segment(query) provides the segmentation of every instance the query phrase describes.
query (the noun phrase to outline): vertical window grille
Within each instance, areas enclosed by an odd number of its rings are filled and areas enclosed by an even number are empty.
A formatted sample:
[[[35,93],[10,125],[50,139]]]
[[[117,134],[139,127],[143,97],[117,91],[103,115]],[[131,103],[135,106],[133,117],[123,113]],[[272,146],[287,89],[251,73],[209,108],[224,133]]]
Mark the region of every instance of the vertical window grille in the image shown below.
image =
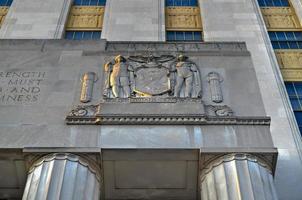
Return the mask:
[[[301,133],[302,133],[302,82],[286,82],[285,84],[293,110]]]
[[[11,6],[11,5],[13,1],[14,0],[0,0],[0,6],[6,6],[7,7]]]
[[[269,35],[272,45],[274,49],[302,49],[302,32],[295,31],[297,32],[291,31],[268,31]]]
[[[285,7],[289,6],[289,4],[288,0],[258,0],[259,6],[264,7]]]

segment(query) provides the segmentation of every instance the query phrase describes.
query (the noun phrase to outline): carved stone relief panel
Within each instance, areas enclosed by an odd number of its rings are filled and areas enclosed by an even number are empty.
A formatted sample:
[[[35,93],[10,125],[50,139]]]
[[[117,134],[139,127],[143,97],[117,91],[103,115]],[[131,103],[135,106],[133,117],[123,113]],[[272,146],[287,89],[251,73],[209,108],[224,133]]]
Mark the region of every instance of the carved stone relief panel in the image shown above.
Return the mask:
[[[115,56],[103,66],[103,97],[97,105],[79,105],[72,109],[66,118],[66,124],[164,124],[215,124],[228,123],[232,124],[257,123],[269,124],[269,119],[264,118],[258,119],[237,118],[229,106],[221,104],[223,101],[223,97],[221,85],[222,79],[221,75],[213,71],[207,74],[206,78],[208,83],[204,87],[209,87],[210,97],[214,105],[206,105],[202,99],[202,85],[200,67],[188,57],[182,54],[177,56],[171,55],[131,55],[127,57],[120,55]],[[83,75],[82,80],[81,97],[80,102],[85,103],[91,101],[93,93],[93,87],[96,77],[95,72],[88,72]]]
[[[102,30],[103,19],[104,11],[104,7],[102,6],[73,6],[71,10],[66,28],[68,30]]]
[[[195,31],[193,30],[201,31],[202,29],[202,24],[201,20],[200,11],[198,7],[167,7],[166,10],[166,30],[187,30]]]
[[[223,80],[220,75],[216,72],[210,72],[207,77],[211,94],[211,100],[216,103],[221,103],[223,100],[223,96],[221,87],[221,83]]]
[[[9,7],[1,6],[0,7],[0,28],[4,20],[6,15],[8,12]]]
[[[266,7],[261,9],[266,25],[266,26],[269,30],[280,29],[294,30],[301,29],[301,26],[299,21],[297,17],[291,7]]]
[[[181,54],[176,58],[171,55],[167,55],[155,56],[151,55],[143,56],[131,56],[127,59],[119,54],[113,61],[106,63],[104,67],[105,75],[105,81],[104,96],[108,98],[118,98],[141,97],[163,96],[167,97],[171,96],[183,98],[197,98],[201,97],[201,83],[199,70],[195,64],[187,59],[189,58]]]
[[[282,74],[285,81],[301,81],[302,73],[302,51],[300,50],[278,50],[274,52],[276,53],[276,55]]]

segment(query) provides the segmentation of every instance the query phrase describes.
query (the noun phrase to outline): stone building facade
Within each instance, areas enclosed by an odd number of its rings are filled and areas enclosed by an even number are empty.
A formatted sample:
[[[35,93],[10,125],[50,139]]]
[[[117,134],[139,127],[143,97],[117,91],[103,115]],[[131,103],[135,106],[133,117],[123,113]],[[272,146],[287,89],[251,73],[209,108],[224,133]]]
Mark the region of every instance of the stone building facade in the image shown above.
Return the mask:
[[[272,28],[266,11],[262,8],[266,1],[246,0],[201,0],[197,1],[131,0],[83,1],[79,0],[14,0],[1,2],[0,13],[0,84],[0,199],[104,199],[109,200],[134,199],[301,199],[300,183],[302,179],[301,146],[301,136],[284,82],[292,77],[282,77],[287,69],[280,69],[280,51],[275,53],[267,31],[301,31],[299,27]],[[302,18],[301,1],[292,0],[290,4],[296,25]],[[179,37],[183,39],[190,38],[195,41],[176,41]]]

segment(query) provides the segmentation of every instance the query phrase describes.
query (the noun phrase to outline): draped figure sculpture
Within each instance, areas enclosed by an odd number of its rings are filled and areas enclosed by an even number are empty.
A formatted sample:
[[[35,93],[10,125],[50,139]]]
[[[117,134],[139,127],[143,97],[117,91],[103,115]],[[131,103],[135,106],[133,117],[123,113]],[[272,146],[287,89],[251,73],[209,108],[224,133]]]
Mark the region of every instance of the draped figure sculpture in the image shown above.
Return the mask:
[[[106,77],[105,86],[105,90],[104,95],[108,97],[110,97],[110,95],[115,98],[128,98],[130,97],[132,92],[131,90],[131,86],[133,78],[133,71],[131,67],[126,61],[126,60],[123,56],[119,55],[117,56],[116,56],[114,60],[114,64],[111,62],[106,63],[105,66]]]
[[[198,69],[196,65],[188,60],[188,57],[183,55],[179,55],[177,58],[177,63],[175,64],[174,71],[176,72],[175,77],[176,83],[174,89],[174,97],[197,98],[201,97],[202,90],[201,83],[200,74]],[[183,91],[183,97],[181,94],[182,89]]]

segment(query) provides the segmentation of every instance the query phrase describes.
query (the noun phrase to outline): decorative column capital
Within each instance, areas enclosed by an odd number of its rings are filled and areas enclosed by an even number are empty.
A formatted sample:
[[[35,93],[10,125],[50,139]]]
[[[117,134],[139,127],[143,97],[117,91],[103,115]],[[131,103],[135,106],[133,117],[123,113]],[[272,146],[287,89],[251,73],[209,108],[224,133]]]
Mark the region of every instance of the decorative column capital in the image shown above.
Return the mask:
[[[23,200],[40,199],[69,199],[90,200],[98,200],[100,196],[102,183],[101,176],[101,171],[99,166],[95,160],[89,158],[89,156],[83,155],[78,155],[70,153],[53,153],[42,156],[37,159],[38,156],[34,156],[32,159],[31,165],[29,169],[27,180],[24,191]]]
[[[229,154],[219,155],[211,157],[202,169],[200,177],[201,186],[201,194],[202,200],[209,200],[214,199],[219,200],[227,198],[229,199],[248,199],[252,200],[261,199],[269,199],[273,200],[278,199],[272,176],[272,167],[268,161],[260,156],[246,153],[231,153]]]
[[[259,155],[255,155],[246,153],[231,153],[229,154],[217,155],[212,157],[212,158],[207,161],[206,162],[201,170],[201,180],[203,179],[205,175],[211,171],[212,171],[213,168],[218,166],[226,162],[235,161],[235,160],[242,161],[246,160],[247,161],[256,163],[265,168],[269,170],[271,174],[273,172],[273,168],[271,163],[266,159],[265,158],[261,158]]]
[[[51,153],[53,154],[48,154],[41,157],[37,159],[36,157],[35,161],[32,164],[29,169],[29,173],[33,172],[34,170],[45,162],[49,162],[57,160],[67,160],[72,162],[76,162],[83,166],[88,168],[90,172],[96,175],[96,177],[100,182],[101,178],[101,171],[99,166],[97,162],[90,158],[86,155],[79,155],[71,153]]]

